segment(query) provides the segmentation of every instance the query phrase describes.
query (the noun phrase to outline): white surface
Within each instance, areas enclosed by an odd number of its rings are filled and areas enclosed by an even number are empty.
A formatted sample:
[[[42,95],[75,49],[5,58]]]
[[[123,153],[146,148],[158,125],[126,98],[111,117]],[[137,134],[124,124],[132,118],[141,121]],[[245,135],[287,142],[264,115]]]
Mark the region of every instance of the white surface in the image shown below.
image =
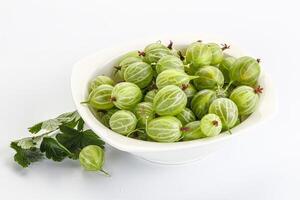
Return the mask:
[[[71,84],[72,94],[76,108],[88,126],[93,130],[108,144],[117,149],[137,155],[147,160],[158,163],[169,164],[181,164],[202,159],[218,150],[222,150],[224,145],[231,142],[232,139],[240,134],[248,134],[260,125],[273,118],[277,112],[277,96],[269,74],[262,72],[260,76],[259,82],[264,88],[264,93],[260,95],[260,102],[255,112],[244,122],[240,125],[232,129],[233,134],[221,134],[215,137],[206,138],[201,140],[188,141],[176,143],[162,143],[142,141],[123,136],[112,131],[100,123],[88,106],[80,103],[87,98],[88,92],[88,87],[90,80],[99,75],[109,75],[113,74],[112,67],[117,65],[122,55],[135,49],[143,49],[145,46],[158,38],[163,42],[169,42],[168,37],[160,36],[155,36],[147,39],[129,41],[125,44],[109,47],[84,58],[77,62],[74,66],[71,77]],[[173,47],[176,49],[186,49],[188,44],[192,41],[197,41],[199,37],[206,42],[215,42],[221,44],[226,43],[230,43],[230,49],[225,52],[231,55],[237,57],[248,55],[246,52],[242,52],[236,44],[223,38],[213,37],[212,35],[198,34],[196,35],[191,34],[187,35],[171,36],[174,43]]]
[[[8,1],[0,0],[0,69],[1,73],[0,84],[0,120],[1,124],[0,145],[0,173],[1,199],[41,199],[131,199],[181,199],[264,200],[299,199],[300,169],[299,96],[299,62],[300,33],[298,20],[300,16],[297,1],[268,2],[256,1],[187,1],[173,2],[161,1],[86,1],[48,0]],[[175,167],[155,165],[116,150],[108,149],[105,169],[112,174],[111,178],[93,174],[82,172],[76,162],[67,161],[62,163],[42,162],[23,170],[13,163],[12,158],[13,152],[8,148],[9,140],[27,135],[26,128],[36,122],[73,109],[70,87],[70,75],[72,66],[78,59],[103,48],[131,39],[142,38],[148,35],[163,33],[165,34],[199,32],[209,32],[235,41],[252,56],[262,58],[266,72],[272,76],[280,93],[280,114],[278,118],[262,126],[254,132],[244,136],[236,143],[198,163]]]

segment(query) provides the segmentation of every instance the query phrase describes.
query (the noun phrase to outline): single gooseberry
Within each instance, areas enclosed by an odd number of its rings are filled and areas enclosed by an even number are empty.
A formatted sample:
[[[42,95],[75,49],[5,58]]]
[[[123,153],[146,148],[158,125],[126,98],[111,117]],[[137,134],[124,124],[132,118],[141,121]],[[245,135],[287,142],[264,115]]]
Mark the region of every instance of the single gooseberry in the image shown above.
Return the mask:
[[[114,131],[118,133],[123,135],[127,135],[131,133],[131,132],[135,130],[137,123],[137,119],[135,115],[130,111],[124,110],[119,110],[112,115],[109,121],[110,128]]]
[[[190,84],[183,84],[181,87],[181,88],[184,92],[186,95],[189,101],[190,100],[194,97],[193,96],[197,93],[197,91],[193,84],[189,83]]]
[[[177,115],[176,116],[181,122],[183,126],[189,123],[190,122],[195,121],[196,119],[196,117],[194,113],[188,108],[184,108],[184,110],[182,111]]]
[[[191,104],[191,108],[194,114],[200,119],[206,114],[207,114],[210,104],[217,98],[216,93],[216,92],[212,90],[205,89],[200,91],[192,98]]]
[[[130,82],[135,84],[141,88],[145,88],[146,87],[151,83],[153,76],[153,71],[152,67],[148,64],[144,62],[136,62],[131,64],[126,68],[126,69],[124,73],[124,78],[126,82]]]
[[[235,125],[238,118],[238,109],[235,103],[231,100],[227,98],[218,98],[212,102],[209,108],[209,113],[215,114],[219,116],[222,122],[222,130],[229,130]]]
[[[194,74],[199,77],[195,79],[194,78],[193,82],[195,86],[198,90],[207,89],[215,89],[222,88],[224,84],[224,78],[222,73],[218,68],[211,66],[206,66],[201,68]]]
[[[144,59],[146,63],[152,64],[157,63],[159,59],[167,55],[172,55],[172,54],[171,50],[159,42],[155,43],[154,43],[147,46],[146,47],[144,51],[145,52],[141,52],[141,55],[144,56]]]
[[[120,109],[114,108],[113,108],[109,110],[105,113],[104,113],[100,119],[100,122],[105,126],[109,128],[110,127],[109,125],[109,121],[112,115]]]
[[[258,90],[251,88],[253,87],[245,86],[239,86],[233,90],[230,96],[230,99],[237,105],[238,109],[239,115],[248,115],[254,112],[258,104],[259,100],[259,94],[261,91],[262,90]]]
[[[222,123],[218,115],[214,114],[205,114],[207,115],[203,116],[200,122],[200,129],[204,136],[209,137],[215,136],[220,134],[222,129]]]
[[[79,154],[79,160],[81,165],[85,170],[90,171],[100,171],[107,175],[110,175],[102,169],[104,162],[104,150],[100,147],[96,145],[88,145],[81,150]]]
[[[126,58],[120,62],[119,66],[115,67],[118,73],[119,71],[120,75],[120,76],[123,81],[124,79],[124,75],[125,71],[129,65],[130,65],[137,62],[142,62],[142,58],[138,57],[128,57]]]
[[[119,60],[118,64],[119,63],[118,65],[120,65],[120,63],[129,57],[134,57],[139,58],[140,56],[139,51],[138,50],[135,50],[131,51],[127,53],[126,53],[123,55],[117,60]]]
[[[246,56],[236,59],[230,71],[230,80],[236,85],[244,85],[253,86],[256,84],[260,74],[260,67],[259,63],[256,59]]]
[[[157,76],[156,83],[157,88],[160,89],[168,85],[175,85],[179,87],[180,87],[183,85],[187,85],[190,81],[191,80],[198,78],[198,76],[191,76],[187,74],[184,72],[172,69],[170,69],[162,72]]]
[[[106,84],[103,84],[92,90],[92,92],[90,93],[87,101],[81,103],[86,103],[92,107],[93,108],[99,110],[108,110],[114,107],[114,105],[111,101],[111,97],[112,91],[114,87],[110,85]]]
[[[115,82],[109,77],[103,75],[99,75],[101,76],[98,76],[93,79],[89,82],[89,93],[96,88],[101,85],[105,84],[113,86],[115,85]]]
[[[220,71],[222,72],[224,77],[224,81],[225,83],[229,83],[230,81],[229,73],[236,59],[237,58],[230,56],[226,56],[228,57],[225,57],[222,61],[219,66]]]
[[[146,126],[147,121],[154,119],[155,115],[154,109],[153,108],[153,104],[149,102],[142,102],[138,104],[137,105],[134,110],[134,112],[137,118],[138,122],[138,127],[143,128]]]
[[[168,85],[158,91],[154,98],[153,103],[154,108],[155,112],[159,115],[166,116],[166,115],[173,116],[179,114],[185,107],[187,103],[187,98],[185,94],[179,87],[172,85]]]
[[[210,47],[209,46],[209,45],[199,42],[195,42],[191,44],[187,47],[185,60],[187,64],[190,64],[190,67],[194,70],[192,71],[197,71],[200,67],[209,65],[211,63],[212,59],[212,52]]]
[[[114,104],[114,105],[120,109],[129,110],[135,107],[142,99],[142,93],[139,87],[133,83],[127,82],[121,82],[114,86],[111,96],[111,100]]]
[[[161,73],[163,71],[170,69],[172,69],[184,72],[184,67],[185,67],[182,61],[178,57],[171,55],[167,55],[159,59],[159,60],[156,65],[156,70],[157,74]]]
[[[216,66],[222,62],[223,58],[224,54],[223,56],[223,51],[221,47],[218,44],[214,43],[209,43],[207,44],[211,50],[212,54],[212,57],[210,65],[215,66]]]
[[[159,117],[152,120],[147,124],[146,131],[148,136],[155,141],[160,142],[174,142],[178,141],[181,137],[182,136],[181,129],[182,125],[180,121],[175,117],[171,116],[162,116],[164,117]]]
[[[200,126],[200,121],[195,121],[191,122],[187,124],[182,128],[183,140],[183,141],[187,141],[199,139],[205,137],[201,131]]]
[[[144,97],[144,101],[147,102],[151,102],[152,103],[155,96],[158,91],[157,89],[153,89],[153,90],[148,91]]]

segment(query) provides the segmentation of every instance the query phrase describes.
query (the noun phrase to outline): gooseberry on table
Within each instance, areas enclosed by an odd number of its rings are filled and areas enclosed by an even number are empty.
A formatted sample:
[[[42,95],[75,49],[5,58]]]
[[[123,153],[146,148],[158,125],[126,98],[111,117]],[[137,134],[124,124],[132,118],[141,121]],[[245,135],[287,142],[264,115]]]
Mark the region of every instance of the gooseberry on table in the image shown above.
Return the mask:
[[[120,111],[116,111],[111,117],[109,121],[110,128],[114,131],[118,133],[123,135],[127,135],[131,133],[131,132],[135,130],[138,121],[136,117],[131,111],[123,110],[118,110]]]
[[[126,82],[130,82],[135,84],[141,88],[145,88],[146,87],[151,83],[153,76],[153,72],[152,67],[148,64],[144,62],[136,62],[131,64],[126,68],[126,69],[124,73],[124,79]]]
[[[222,73],[217,67],[211,66],[206,66],[201,68],[194,74],[199,77],[195,79],[194,78],[193,82],[195,86],[198,90],[205,89],[215,89],[222,88],[224,84],[224,78]]]

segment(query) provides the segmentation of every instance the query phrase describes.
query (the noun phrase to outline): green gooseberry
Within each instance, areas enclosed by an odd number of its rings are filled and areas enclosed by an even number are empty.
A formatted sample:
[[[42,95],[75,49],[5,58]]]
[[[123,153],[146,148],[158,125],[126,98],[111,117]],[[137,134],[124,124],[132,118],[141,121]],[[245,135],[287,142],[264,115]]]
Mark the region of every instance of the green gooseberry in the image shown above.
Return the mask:
[[[79,154],[79,160],[81,165],[85,170],[90,171],[100,171],[106,174],[106,175],[110,175],[102,169],[104,162],[104,150],[100,147],[96,145],[88,145],[81,150]]]
[[[101,76],[98,76],[93,79],[89,82],[89,93],[96,88],[101,85],[105,84],[113,86],[115,85],[115,82],[109,77],[103,75],[99,75]]]
[[[228,57],[225,57],[222,61],[219,66],[220,71],[222,72],[224,77],[224,81],[225,83],[229,83],[230,82],[230,78],[229,76],[230,70],[232,67],[236,59],[237,58],[230,56],[226,56]]]
[[[154,49],[163,48],[168,49],[166,46],[161,43],[161,41],[156,41],[158,42],[152,43],[150,44],[145,47],[144,52],[146,53]]]
[[[193,82],[195,86],[198,90],[207,89],[215,89],[222,88],[224,84],[224,78],[222,73],[218,68],[211,66],[206,66],[200,69],[194,74],[199,77],[195,79],[194,78]]]
[[[148,86],[151,82],[153,78],[153,72],[152,67],[148,64],[144,62],[136,62],[134,63],[129,65],[126,69],[124,73],[124,78],[126,82],[130,82],[135,84],[141,88],[144,88]]]
[[[192,99],[191,104],[191,108],[194,114],[200,119],[208,112],[210,104],[217,98],[216,92],[212,90],[206,89],[199,91]]]
[[[100,119],[100,122],[105,126],[109,128],[110,127],[109,125],[109,121],[112,115],[120,109],[114,108],[113,108],[109,110],[105,113],[104,113]]]
[[[187,124],[182,128],[183,140],[183,141],[187,141],[199,139],[205,137],[201,131],[200,126],[200,121],[195,121],[191,122]]]
[[[135,107],[142,99],[143,98],[141,90],[136,84],[128,82],[121,82],[114,86],[111,96],[111,100],[116,107],[120,109],[129,110]]]
[[[143,56],[144,54],[144,59],[146,63],[152,64],[157,63],[159,59],[167,55],[172,55],[172,53],[170,49],[169,49],[165,46],[160,43],[154,43],[149,45],[148,45],[142,53]]]
[[[256,84],[260,74],[260,66],[258,61],[253,58],[246,56],[236,59],[230,71],[230,80],[236,85],[244,85],[253,86]]]
[[[184,92],[186,95],[189,101],[190,100],[194,97],[193,96],[197,93],[197,91],[193,84],[190,83],[186,85],[184,83],[181,87],[181,88]]]
[[[155,118],[155,113],[153,108],[153,104],[149,102],[142,102],[138,104],[137,105],[134,110],[134,112],[138,120],[138,127],[144,128],[146,125],[147,121],[149,121]]]
[[[214,114],[205,114],[207,115],[203,116],[200,122],[200,129],[204,136],[209,137],[215,136],[220,134],[222,130],[222,124],[221,120],[218,115]]]
[[[190,122],[195,121],[196,119],[196,117],[194,113],[189,108],[185,108],[177,115],[176,116],[181,122],[183,126],[189,123]]]
[[[110,85],[106,84],[103,84],[92,90],[92,92],[90,93],[87,101],[81,103],[86,103],[92,107],[93,108],[99,110],[108,110],[114,107],[114,104],[112,103],[111,98],[112,92],[114,87]]]
[[[238,109],[235,103],[231,100],[227,98],[218,98],[212,102],[209,108],[209,113],[215,114],[219,116],[222,122],[222,130],[229,130],[235,125],[238,118]]]
[[[136,139],[141,140],[147,141],[149,137],[148,137],[145,129],[136,129],[136,130],[132,132],[132,133],[128,135],[128,137]]]
[[[164,116],[168,115],[170,116],[174,116],[180,113],[186,106],[187,102],[187,98],[185,94],[179,87],[172,85],[168,85],[158,91],[153,100],[153,105],[155,112],[159,115]]]
[[[161,58],[160,58],[156,65],[156,70],[157,74],[161,73],[163,71],[170,69],[172,69],[184,72],[184,65],[182,61],[177,57],[172,55],[167,55]]]
[[[255,110],[258,104],[259,100],[259,93],[262,91],[259,89],[253,89],[252,87],[246,86],[239,86],[233,90],[230,96],[230,99],[237,105],[238,109],[239,115],[248,115],[252,114]]]
[[[180,87],[183,85],[187,85],[190,81],[191,80],[198,78],[198,76],[192,76],[188,75],[184,72],[172,69],[170,69],[162,72],[157,76],[156,83],[157,88],[160,89],[168,85],[175,85]]]
[[[176,117],[170,116],[162,116],[164,117],[159,117],[152,120],[147,124],[146,131],[148,136],[155,141],[160,142],[175,142],[181,139],[182,134],[181,131],[182,124],[181,123]]]
[[[144,101],[147,102],[151,102],[152,103],[155,96],[158,91],[157,89],[153,89],[153,90],[148,91],[144,97]]]
[[[120,75],[120,76],[123,81],[124,79],[124,75],[125,71],[129,65],[130,65],[137,62],[142,62],[142,58],[138,57],[128,57],[126,58],[120,62],[119,66],[115,67],[118,73],[119,71]]]
[[[212,52],[210,47],[209,46],[209,45],[199,42],[194,42],[187,47],[185,60],[187,64],[190,64],[190,67],[194,70],[192,71],[197,71],[200,67],[210,65],[212,60]]]
[[[123,61],[129,57],[133,57],[140,58],[140,55],[138,50],[132,50],[134,51],[129,51],[131,52],[126,53],[119,58],[119,63],[118,61],[119,64],[117,65],[120,65],[122,61]]]
[[[212,57],[210,65],[215,66],[219,65],[222,62],[223,58],[224,57],[222,48],[217,44],[215,43],[209,43],[207,44],[211,50],[212,53]]]
[[[118,133],[123,135],[127,135],[131,133],[131,132],[135,130],[137,123],[137,119],[135,115],[130,111],[124,110],[119,110],[112,115],[109,121],[110,128],[114,131]]]

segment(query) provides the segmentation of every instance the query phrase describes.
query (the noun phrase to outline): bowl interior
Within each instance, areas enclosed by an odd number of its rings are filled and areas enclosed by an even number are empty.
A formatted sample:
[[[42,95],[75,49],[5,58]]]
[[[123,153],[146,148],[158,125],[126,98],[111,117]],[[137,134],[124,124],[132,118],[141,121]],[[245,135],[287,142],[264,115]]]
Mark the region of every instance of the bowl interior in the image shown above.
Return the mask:
[[[262,70],[259,82],[264,89],[264,91],[260,98],[260,101],[256,111],[246,120],[243,123],[232,129],[232,135],[225,133],[218,135],[220,136],[191,141],[171,143],[162,143],[143,141],[132,139],[114,132],[101,124],[88,106],[79,104],[87,98],[88,94],[88,84],[90,80],[98,75],[103,75],[112,76],[113,66],[116,66],[121,55],[133,50],[141,50],[148,44],[157,41],[157,39],[143,39],[143,40],[131,42],[127,44],[120,45],[116,47],[105,49],[99,52],[85,58],[76,63],[73,69],[71,80],[72,95],[77,109],[79,113],[90,128],[98,134],[104,141],[120,150],[131,152],[138,152],[161,151],[184,148],[188,148],[201,145],[206,145],[212,142],[216,142],[224,140],[247,131],[257,125],[273,116],[276,110],[276,100],[272,84],[270,80]],[[227,54],[238,57],[245,55],[240,49],[230,42],[223,40],[202,36],[201,39],[205,42],[215,42],[221,44],[226,43],[230,44],[230,49],[226,50]],[[178,37],[173,40],[175,49],[185,49],[187,45],[199,39],[199,37]],[[162,43],[168,43],[169,39],[164,39]]]

